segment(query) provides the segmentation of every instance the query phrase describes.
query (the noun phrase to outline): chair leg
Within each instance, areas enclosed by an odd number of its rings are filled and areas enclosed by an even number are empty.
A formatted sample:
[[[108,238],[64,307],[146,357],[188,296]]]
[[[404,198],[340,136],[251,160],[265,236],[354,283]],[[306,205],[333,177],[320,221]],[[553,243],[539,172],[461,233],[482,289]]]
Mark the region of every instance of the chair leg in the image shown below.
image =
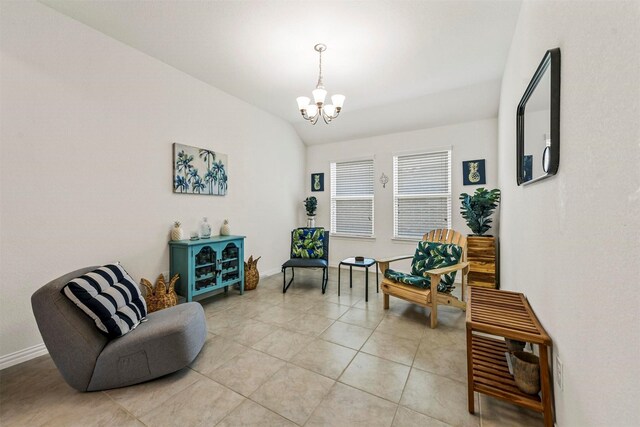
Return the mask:
[[[288,284],[286,284],[286,268],[283,268],[283,294],[286,293],[287,290],[293,281],[295,276],[295,270],[292,266],[291,268],[292,272],[292,276]]]
[[[440,282],[440,275],[434,275],[430,274],[431,301],[431,305],[430,326],[433,329],[437,327],[438,302],[438,298],[437,287]]]
[[[328,280],[328,272],[327,268],[323,268],[323,273],[322,290],[322,294],[325,294],[326,289]]]
[[[383,304],[384,309],[389,309],[389,295],[385,293],[383,295],[384,302],[383,300],[384,306]]]

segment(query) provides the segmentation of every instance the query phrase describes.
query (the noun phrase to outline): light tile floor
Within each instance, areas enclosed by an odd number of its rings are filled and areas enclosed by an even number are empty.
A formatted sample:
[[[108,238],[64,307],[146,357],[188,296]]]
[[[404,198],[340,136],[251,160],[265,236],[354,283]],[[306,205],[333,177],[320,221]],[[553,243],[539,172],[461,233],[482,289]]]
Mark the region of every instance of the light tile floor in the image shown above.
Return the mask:
[[[364,273],[354,271],[354,285],[351,290],[346,279],[342,284],[342,296],[337,296],[337,271],[331,268],[327,294],[321,295],[319,271],[299,270],[295,281],[286,293],[282,295],[282,275],[262,279],[257,289],[242,296],[233,291],[203,300],[210,335],[201,353],[191,366],[169,376],[143,384],[104,392],[79,393],[67,386],[47,355],[0,371],[0,426],[74,425],[83,426],[163,426],[167,425],[186,426],[353,426],[541,426],[543,421],[539,414],[484,396],[476,395],[476,415],[469,415],[467,408],[464,312],[451,308],[439,308],[439,327],[433,330],[428,327],[428,310],[392,297],[389,311],[382,308],[382,295],[375,292],[375,274],[370,274],[369,302],[364,301]]]

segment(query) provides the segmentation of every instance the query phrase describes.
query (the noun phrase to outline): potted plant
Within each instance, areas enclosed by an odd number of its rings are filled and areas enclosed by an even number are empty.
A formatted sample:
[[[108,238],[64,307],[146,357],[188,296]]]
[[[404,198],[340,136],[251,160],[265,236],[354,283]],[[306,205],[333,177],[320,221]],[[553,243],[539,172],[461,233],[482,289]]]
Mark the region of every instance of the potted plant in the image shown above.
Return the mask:
[[[491,227],[489,224],[493,221],[490,217],[499,204],[500,198],[500,189],[487,190],[483,188],[478,188],[472,196],[466,193],[459,195],[462,202],[461,211],[462,216],[466,221],[474,236],[483,236]]]
[[[467,237],[467,258],[470,263],[468,278],[469,285],[494,288],[498,288],[498,281],[496,263],[496,250],[497,246],[496,237],[484,234],[490,230],[492,221],[491,217],[500,202],[500,189],[488,190],[484,188],[478,188],[473,195],[465,193],[460,194],[462,216],[473,233]]]
[[[315,227],[315,218],[317,207],[317,201],[316,197],[312,196],[308,197],[304,200],[304,203],[308,219],[307,223],[307,227]]]

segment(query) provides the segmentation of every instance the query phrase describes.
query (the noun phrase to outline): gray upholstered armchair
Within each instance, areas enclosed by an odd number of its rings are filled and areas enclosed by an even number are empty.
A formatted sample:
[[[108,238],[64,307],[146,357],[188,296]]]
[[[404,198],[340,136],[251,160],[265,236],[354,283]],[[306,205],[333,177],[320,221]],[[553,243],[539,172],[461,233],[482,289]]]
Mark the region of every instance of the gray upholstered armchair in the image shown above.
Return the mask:
[[[97,329],[95,323],[60,291],[71,280],[97,268],[89,267],[69,273],[50,282],[35,292],[31,297],[33,311],[41,334],[51,357],[67,383],[78,391],[93,391],[121,387],[147,381],[177,371],[192,362],[200,351],[205,341],[207,333],[204,311],[199,303],[186,303],[149,314],[146,321],[122,337],[110,340]]]

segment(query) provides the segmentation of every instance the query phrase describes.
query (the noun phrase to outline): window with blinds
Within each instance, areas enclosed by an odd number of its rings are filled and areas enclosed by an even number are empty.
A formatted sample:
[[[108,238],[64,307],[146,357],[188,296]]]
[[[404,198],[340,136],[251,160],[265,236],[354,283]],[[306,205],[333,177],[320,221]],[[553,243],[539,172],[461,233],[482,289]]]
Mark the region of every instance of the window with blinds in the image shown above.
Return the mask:
[[[373,159],[331,163],[331,230],[333,234],[368,237],[372,237],[374,232],[374,188]]]
[[[393,156],[394,196],[394,238],[415,238],[419,239],[429,230],[451,227],[451,150],[441,151],[417,154]]]

